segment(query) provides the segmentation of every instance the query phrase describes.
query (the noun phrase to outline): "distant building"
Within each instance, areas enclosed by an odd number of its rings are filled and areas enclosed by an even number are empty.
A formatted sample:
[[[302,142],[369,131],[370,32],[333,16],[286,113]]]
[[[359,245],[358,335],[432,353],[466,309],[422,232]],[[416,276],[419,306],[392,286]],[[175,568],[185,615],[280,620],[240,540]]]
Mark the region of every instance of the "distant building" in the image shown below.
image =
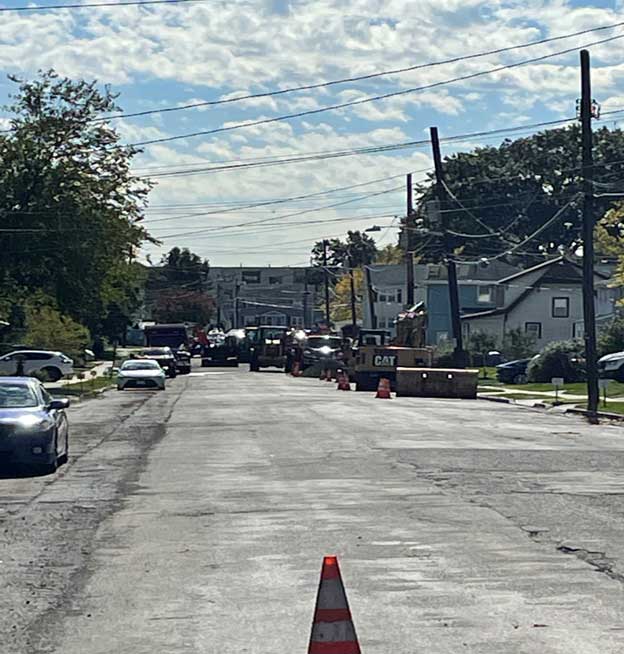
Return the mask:
[[[256,324],[284,326],[289,325],[301,327],[310,326],[322,318],[323,314],[318,307],[318,296],[322,279],[319,268],[271,267],[210,267],[207,284],[217,303],[218,315],[216,322],[220,322],[227,329],[237,325],[241,327]]]

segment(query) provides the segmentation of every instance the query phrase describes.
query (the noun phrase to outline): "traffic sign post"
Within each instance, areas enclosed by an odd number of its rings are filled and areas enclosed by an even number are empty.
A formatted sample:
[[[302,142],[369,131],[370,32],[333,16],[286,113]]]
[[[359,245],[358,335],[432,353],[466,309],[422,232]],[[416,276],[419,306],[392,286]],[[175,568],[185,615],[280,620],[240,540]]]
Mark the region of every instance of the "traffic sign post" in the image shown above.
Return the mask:
[[[608,387],[612,380],[610,379],[604,379],[600,378],[598,381],[599,388],[602,390],[603,394],[603,407],[607,407],[607,393]]]
[[[555,377],[551,378],[551,384],[554,386],[555,390],[555,400],[554,404],[557,405],[559,404],[558,397],[558,393],[560,388],[563,387],[564,383],[564,378],[558,377]]]

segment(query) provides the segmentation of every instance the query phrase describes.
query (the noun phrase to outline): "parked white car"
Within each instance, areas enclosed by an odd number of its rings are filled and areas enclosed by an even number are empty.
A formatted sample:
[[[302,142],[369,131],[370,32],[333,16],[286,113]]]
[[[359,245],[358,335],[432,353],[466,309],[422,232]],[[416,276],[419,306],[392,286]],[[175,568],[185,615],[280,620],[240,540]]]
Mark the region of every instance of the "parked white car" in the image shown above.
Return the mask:
[[[18,350],[0,357],[0,375],[17,375],[19,372],[19,361],[22,360],[23,364],[23,371],[26,376],[34,376],[39,373],[45,374],[48,380],[54,382],[59,380],[64,377],[69,377],[73,375],[73,360],[62,353],[58,352],[39,350]]]

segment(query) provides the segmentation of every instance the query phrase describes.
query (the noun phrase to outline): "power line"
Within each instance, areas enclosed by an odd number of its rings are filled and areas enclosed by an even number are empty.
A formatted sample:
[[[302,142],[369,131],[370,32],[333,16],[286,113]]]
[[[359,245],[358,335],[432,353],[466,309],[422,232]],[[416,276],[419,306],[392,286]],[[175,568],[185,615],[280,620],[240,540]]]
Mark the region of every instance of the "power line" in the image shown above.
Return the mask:
[[[252,99],[271,97],[294,92],[312,90],[336,85],[361,81],[433,67],[470,60],[507,52],[514,50],[527,48],[554,42],[590,33],[612,29],[624,25],[624,21],[575,32],[481,52],[405,67],[393,69],[328,81],[282,89],[274,91],[243,95],[231,98],[209,101],[205,101],[178,106],[137,112],[118,114],[96,119],[98,121],[122,118],[138,117],[161,113],[173,112],[196,108],[226,104]]]
[[[56,5],[39,5],[11,7],[1,7],[0,12],[31,12],[70,9],[97,8],[106,8],[124,6],[163,5],[164,4],[201,3],[209,0],[123,0],[119,2],[109,3],[62,4]]]
[[[232,131],[243,128],[284,121],[341,109],[418,92],[480,77],[534,63],[558,56],[575,52],[580,48],[584,49],[624,38],[624,33],[580,46],[579,46],[509,64],[448,79],[421,86],[355,100],[290,114],[240,123],[234,125],[224,126],[210,130],[199,131],[180,135],[158,138],[130,144],[130,146],[139,147],[156,144]]]

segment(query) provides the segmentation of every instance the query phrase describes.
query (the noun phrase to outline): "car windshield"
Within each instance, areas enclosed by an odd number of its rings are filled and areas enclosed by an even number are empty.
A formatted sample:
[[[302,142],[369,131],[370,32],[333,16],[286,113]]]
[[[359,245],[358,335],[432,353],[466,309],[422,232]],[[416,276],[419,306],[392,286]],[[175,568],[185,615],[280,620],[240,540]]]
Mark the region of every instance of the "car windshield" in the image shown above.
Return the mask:
[[[282,339],[285,333],[285,330],[279,329],[263,329],[262,332],[262,338],[267,339],[277,340]]]
[[[34,407],[38,405],[37,395],[31,386],[23,384],[0,384],[0,408],[23,408]]]
[[[308,347],[313,348],[319,348],[325,346],[335,349],[341,347],[341,339],[333,337],[310,337],[307,343]]]
[[[125,371],[126,370],[153,370],[161,368],[156,362],[150,361],[144,361],[134,360],[132,361],[128,361],[123,364],[121,369]]]

